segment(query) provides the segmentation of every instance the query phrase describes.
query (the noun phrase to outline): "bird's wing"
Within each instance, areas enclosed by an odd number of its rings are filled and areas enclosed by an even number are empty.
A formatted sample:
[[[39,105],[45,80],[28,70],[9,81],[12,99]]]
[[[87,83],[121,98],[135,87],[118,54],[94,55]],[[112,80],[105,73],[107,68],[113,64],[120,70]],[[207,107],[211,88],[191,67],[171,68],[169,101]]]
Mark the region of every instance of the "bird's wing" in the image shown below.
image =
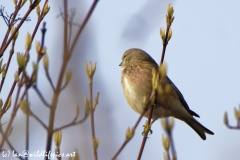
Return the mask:
[[[167,77],[167,81],[168,80],[170,84],[176,92],[179,98],[179,99],[187,111],[193,116],[200,117],[198,114],[191,110],[190,109],[182,94],[181,93],[171,80]]]

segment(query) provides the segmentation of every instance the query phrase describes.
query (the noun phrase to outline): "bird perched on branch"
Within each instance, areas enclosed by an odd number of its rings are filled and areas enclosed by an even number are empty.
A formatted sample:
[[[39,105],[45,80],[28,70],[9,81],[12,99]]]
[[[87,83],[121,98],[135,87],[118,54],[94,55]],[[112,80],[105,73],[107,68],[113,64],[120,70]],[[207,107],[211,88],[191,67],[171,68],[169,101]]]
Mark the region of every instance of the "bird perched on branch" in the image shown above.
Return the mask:
[[[145,108],[145,104],[143,102],[143,97],[146,97],[147,101],[149,99],[152,93],[153,89],[152,78],[153,80],[153,70],[158,71],[159,67],[158,65],[152,57],[144,51],[136,48],[128,49],[122,56],[122,62],[118,65],[122,67],[122,74],[121,81],[124,94],[127,101],[131,108],[137,112],[141,114]],[[159,77],[160,77],[156,91],[154,102],[154,107],[152,115],[153,122],[159,118],[162,118],[171,116],[181,120],[188,124],[204,141],[206,138],[205,132],[206,133],[213,135],[214,133],[205,127],[196,120],[193,116],[198,117],[200,116],[190,109],[183,96],[181,93],[171,80],[166,75],[162,77],[160,72]],[[149,110],[145,112],[144,116],[149,118]]]

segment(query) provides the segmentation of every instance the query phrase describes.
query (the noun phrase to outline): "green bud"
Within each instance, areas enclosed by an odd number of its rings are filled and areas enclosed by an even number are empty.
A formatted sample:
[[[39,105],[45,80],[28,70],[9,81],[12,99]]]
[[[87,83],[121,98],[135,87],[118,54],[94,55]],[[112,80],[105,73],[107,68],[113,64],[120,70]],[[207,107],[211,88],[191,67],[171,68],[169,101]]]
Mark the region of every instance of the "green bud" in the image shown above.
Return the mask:
[[[159,70],[161,77],[165,78],[166,77],[167,67],[166,63],[164,63],[159,66]]]
[[[32,63],[33,67],[33,71],[36,75],[38,71],[38,63],[33,63],[35,62]]]
[[[130,129],[132,128],[128,128],[126,132],[126,139],[128,142],[131,138],[132,140],[132,136],[133,137],[135,132],[134,128]]]
[[[167,40],[168,42],[171,38],[172,36],[172,29],[170,27],[169,30]]]
[[[45,47],[43,47],[40,53],[43,55],[45,55],[45,54],[47,50],[47,48]]]
[[[36,9],[36,12],[39,18],[41,10],[39,4],[38,4],[35,9]]]
[[[61,143],[62,137],[62,131],[60,130],[56,131],[54,133],[54,142],[56,146],[56,148],[59,148]]]
[[[87,98],[86,94],[84,95],[85,109],[85,116],[86,118],[89,114],[90,109],[89,102]]]
[[[17,60],[19,68],[23,70],[26,66],[26,59],[24,55],[23,54],[17,53]]]
[[[39,53],[40,53],[41,45],[39,41],[36,41],[36,46],[35,44],[36,48],[36,52]]]
[[[98,137],[97,139],[96,136],[93,140],[93,149],[96,151],[98,147],[99,143]]]
[[[23,113],[28,115],[29,113],[29,105],[27,101],[25,100],[20,100],[19,102],[19,106]]]
[[[94,100],[94,109],[95,109],[98,103],[98,101],[100,93],[98,91],[97,95]]]
[[[235,108],[234,107],[234,112],[236,120],[239,121],[240,119],[240,110],[239,110]]]
[[[167,135],[165,139],[164,134],[162,134],[162,143],[165,150],[168,151],[170,146],[170,139]]]
[[[24,5],[27,0],[22,0],[21,8],[23,5]]]
[[[67,70],[65,74],[65,79],[66,87],[70,81],[72,76],[72,72],[69,70]]]
[[[7,64],[5,63],[1,68],[1,73],[4,69],[5,71],[5,68]]]
[[[96,70],[96,64],[95,62],[92,70],[92,75],[94,75]]]
[[[24,84],[28,82],[29,80],[30,79],[26,76],[23,76],[22,83]]]
[[[17,71],[14,75],[14,79],[17,83],[19,80],[19,75]]]
[[[169,160],[166,153],[162,153],[164,154],[164,160]]]
[[[14,36],[12,40],[12,42],[15,42],[18,36],[19,31],[17,31]],[[15,28],[16,27],[12,26],[11,31],[11,35],[13,35],[15,30]]]
[[[165,32],[164,28],[160,28],[160,35],[163,41],[165,40]]]
[[[31,85],[36,82],[38,70],[38,63],[34,63],[33,61],[33,75],[30,83]]]
[[[89,79],[91,79],[93,76],[96,70],[96,64],[95,62],[93,66],[91,61],[88,68],[88,64],[89,63],[85,62],[85,68],[86,74],[87,74]]]
[[[2,73],[2,78],[5,78],[6,74],[6,70],[4,69],[3,68],[1,75]]]
[[[28,33],[27,32],[25,43],[25,48],[27,51],[30,50],[32,41],[31,35]]]
[[[78,117],[80,112],[80,110],[79,106],[76,106],[76,117]]]
[[[155,68],[153,68],[152,71],[152,86],[154,90],[157,88],[158,84],[159,80],[158,82],[159,78],[159,77]]]
[[[170,20],[171,20],[166,14],[166,21],[167,25],[171,25]]]
[[[49,67],[49,62],[47,54],[45,54],[43,58],[43,62],[44,68],[47,72]]]
[[[162,126],[165,131],[170,131],[172,128],[174,124],[174,119],[172,118],[168,118],[168,122],[166,119],[166,118],[162,118],[161,121]]]
[[[88,63],[85,61],[84,65],[85,63],[85,69],[87,76],[89,71],[88,67]]]
[[[171,25],[174,19],[174,15],[170,20]]]
[[[17,0],[13,0],[14,5],[16,6],[17,4]]]
[[[172,17],[174,12],[172,4],[169,4],[167,9],[167,13],[168,17]]]
[[[8,101],[7,106],[5,110],[5,113],[11,106],[11,100],[12,96],[11,95]]]
[[[49,12],[50,8],[48,5],[48,2],[47,2],[44,7],[43,14],[44,12],[44,16]]]
[[[224,124],[228,126],[229,123],[228,118],[227,112],[225,112],[224,115]]]

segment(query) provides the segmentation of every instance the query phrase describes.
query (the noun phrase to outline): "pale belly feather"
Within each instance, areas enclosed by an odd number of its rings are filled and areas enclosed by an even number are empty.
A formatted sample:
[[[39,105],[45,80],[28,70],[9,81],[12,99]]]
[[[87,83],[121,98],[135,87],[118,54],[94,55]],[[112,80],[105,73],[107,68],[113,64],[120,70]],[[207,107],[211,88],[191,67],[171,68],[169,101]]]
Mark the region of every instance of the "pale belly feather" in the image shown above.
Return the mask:
[[[127,78],[124,78],[123,81],[124,81],[125,89],[124,94],[126,98],[128,103],[131,107],[134,110],[140,114],[143,112],[143,108],[145,107],[143,103],[143,95],[139,94],[134,87],[136,87],[135,86],[128,82]],[[170,116],[172,115],[171,110],[168,109],[158,105],[154,108],[153,112],[152,119],[156,119]],[[149,111],[147,111],[144,116],[147,117],[149,116]],[[149,96],[151,95],[146,95]],[[138,87],[140,87],[139,85]]]

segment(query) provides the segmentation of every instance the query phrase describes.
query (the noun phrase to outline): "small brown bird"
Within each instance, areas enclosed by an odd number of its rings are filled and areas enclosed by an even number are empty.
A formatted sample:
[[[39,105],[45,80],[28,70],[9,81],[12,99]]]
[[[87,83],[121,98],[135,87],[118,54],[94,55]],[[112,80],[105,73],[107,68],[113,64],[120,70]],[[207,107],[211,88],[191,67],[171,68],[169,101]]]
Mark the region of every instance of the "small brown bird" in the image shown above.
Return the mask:
[[[122,67],[122,74],[121,81],[124,94],[127,101],[131,108],[137,112],[141,114],[144,108],[143,98],[145,95],[148,100],[152,92],[152,71],[154,67],[158,71],[158,65],[152,57],[144,51],[140,49],[134,48],[128,50],[124,53],[122,57],[122,62],[118,65]],[[157,94],[155,100],[154,105],[155,105],[152,116],[153,120],[170,116],[180,119],[186,123],[204,140],[206,139],[205,133],[213,135],[214,133],[205,127],[196,120],[193,116],[198,117],[200,116],[190,109],[183,96],[181,93],[171,80],[167,76],[161,83],[169,85],[170,90],[168,95],[166,98],[168,103],[163,103],[161,96]],[[147,111],[144,116],[147,117],[149,116],[149,111]],[[161,105],[164,104],[165,106]]]

